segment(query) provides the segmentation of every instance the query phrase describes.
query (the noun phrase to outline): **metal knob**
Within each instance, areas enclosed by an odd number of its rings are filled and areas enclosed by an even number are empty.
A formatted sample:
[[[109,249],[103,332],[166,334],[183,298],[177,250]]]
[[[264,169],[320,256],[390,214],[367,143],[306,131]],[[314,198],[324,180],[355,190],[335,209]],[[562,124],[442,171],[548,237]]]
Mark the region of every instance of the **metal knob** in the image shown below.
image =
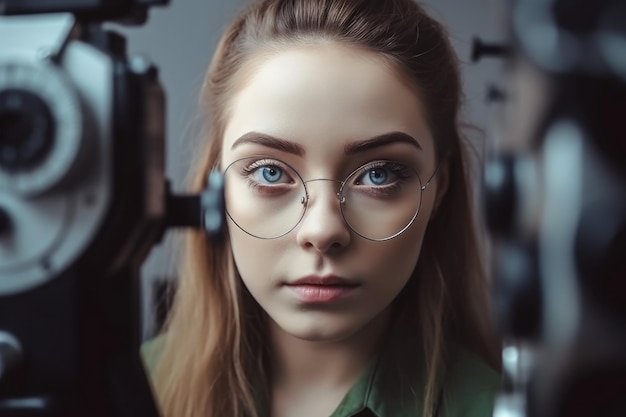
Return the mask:
[[[483,58],[488,57],[507,58],[511,53],[509,45],[496,43],[488,43],[483,41],[479,38],[474,38],[472,44],[472,49],[471,58],[472,62],[477,62]]]

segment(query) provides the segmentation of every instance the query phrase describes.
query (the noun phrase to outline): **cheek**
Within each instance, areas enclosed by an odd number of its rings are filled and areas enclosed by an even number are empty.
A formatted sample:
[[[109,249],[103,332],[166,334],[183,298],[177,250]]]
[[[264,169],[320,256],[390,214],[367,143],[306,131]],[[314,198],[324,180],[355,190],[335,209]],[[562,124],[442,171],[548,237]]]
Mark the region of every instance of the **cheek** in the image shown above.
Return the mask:
[[[265,259],[269,263],[271,260],[264,256],[259,256],[259,252],[263,250],[263,245],[259,245],[260,240],[252,238],[236,226],[229,222],[228,227],[231,246],[233,255],[237,269],[244,281],[251,275],[251,271],[262,271],[266,269],[261,264]]]
[[[279,240],[264,240],[253,237],[244,232],[235,225],[229,222],[228,227],[230,241],[235,264],[240,275],[245,284],[249,289],[268,282],[275,276],[275,270],[280,260],[280,254],[285,251]]]
[[[377,255],[385,260],[381,262],[384,266],[383,277],[380,281],[391,290],[397,293],[401,290],[408,281],[415,269],[420,255],[423,239],[428,222],[415,220],[417,221],[404,233],[396,238],[388,242],[390,246]]]

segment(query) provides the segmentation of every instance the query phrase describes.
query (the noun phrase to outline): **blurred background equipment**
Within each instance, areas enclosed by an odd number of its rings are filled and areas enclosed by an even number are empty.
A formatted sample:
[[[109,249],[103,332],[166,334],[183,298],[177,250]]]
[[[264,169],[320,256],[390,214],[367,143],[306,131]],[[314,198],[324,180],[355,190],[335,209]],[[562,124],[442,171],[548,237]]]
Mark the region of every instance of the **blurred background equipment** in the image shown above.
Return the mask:
[[[626,138],[623,124],[626,113],[626,3],[621,0],[606,0],[591,2],[563,0],[513,0],[508,2],[508,23],[512,53],[506,60],[507,86],[500,119],[494,127],[490,152],[492,157],[485,170],[485,190],[486,220],[494,240],[494,317],[500,331],[507,341],[503,354],[505,383],[495,411],[496,417],[511,416],[546,417],[587,416],[615,417],[626,415]]]
[[[168,0],[47,0],[0,0],[0,417],[41,416],[158,416],[139,355],[141,332],[139,268],[153,245],[160,241],[167,227],[204,228],[211,236],[218,237],[224,221],[222,177],[213,173],[207,180],[207,189],[200,195],[173,195],[165,176],[165,98],[156,68],[144,57],[127,55],[125,37],[103,27],[102,22],[110,19],[129,24],[144,24],[150,6],[166,4]]]

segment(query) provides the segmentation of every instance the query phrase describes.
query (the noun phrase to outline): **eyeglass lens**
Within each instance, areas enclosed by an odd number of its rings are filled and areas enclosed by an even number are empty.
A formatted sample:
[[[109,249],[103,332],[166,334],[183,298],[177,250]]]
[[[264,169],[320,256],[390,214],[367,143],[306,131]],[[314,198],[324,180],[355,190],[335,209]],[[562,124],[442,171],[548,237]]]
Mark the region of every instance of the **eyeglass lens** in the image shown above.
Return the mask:
[[[310,183],[320,179],[304,181],[297,171],[287,164],[276,159],[263,157],[251,157],[234,161],[225,171],[225,197],[227,214],[236,225],[250,235],[264,239],[271,239],[283,236],[295,228],[303,218],[308,204],[309,188],[313,188]],[[422,184],[416,171],[408,165],[392,161],[374,161],[360,167],[350,174],[341,184],[337,197],[342,214],[347,224],[354,232],[367,239],[374,240],[386,240],[396,236],[402,232],[413,222],[419,211],[421,203]],[[312,192],[327,192],[322,187]]]

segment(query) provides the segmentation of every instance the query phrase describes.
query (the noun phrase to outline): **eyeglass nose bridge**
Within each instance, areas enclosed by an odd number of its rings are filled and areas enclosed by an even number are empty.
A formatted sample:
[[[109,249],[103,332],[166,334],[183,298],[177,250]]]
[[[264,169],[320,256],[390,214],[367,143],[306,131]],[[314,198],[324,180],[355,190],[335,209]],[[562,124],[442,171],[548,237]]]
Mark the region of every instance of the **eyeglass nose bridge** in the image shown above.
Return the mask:
[[[310,198],[309,194],[309,190],[307,186],[308,183],[315,182],[326,181],[333,182],[339,184],[339,190],[335,194],[341,205],[345,204],[346,198],[342,194],[343,188],[345,184],[345,181],[335,180],[336,179],[316,178],[318,179],[313,179],[302,182],[305,188],[305,195],[301,199],[301,204],[306,205]]]

